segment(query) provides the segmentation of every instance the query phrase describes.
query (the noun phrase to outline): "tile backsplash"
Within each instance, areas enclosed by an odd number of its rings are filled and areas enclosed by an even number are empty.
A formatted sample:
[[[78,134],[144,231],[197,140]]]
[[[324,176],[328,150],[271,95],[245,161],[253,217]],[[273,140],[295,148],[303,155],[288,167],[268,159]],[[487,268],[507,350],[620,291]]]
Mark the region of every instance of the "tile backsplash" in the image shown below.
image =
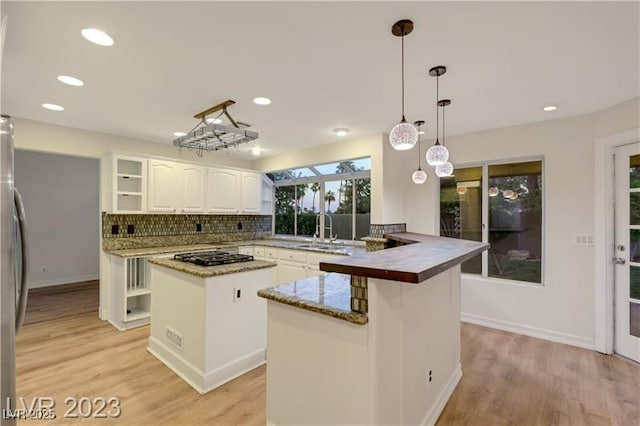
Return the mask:
[[[174,241],[178,244],[182,240],[192,242],[213,242],[247,240],[260,238],[271,235],[272,216],[254,215],[177,215],[155,214],[111,214],[102,212],[102,223],[103,245],[105,249],[142,247],[148,244],[163,245],[157,242],[161,240]]]
[[[395,233],[402,233],[406,232],[406,223],[401,223],[397,224],[370,224],[370,237],[375,238],[383,238],[384,234]]]

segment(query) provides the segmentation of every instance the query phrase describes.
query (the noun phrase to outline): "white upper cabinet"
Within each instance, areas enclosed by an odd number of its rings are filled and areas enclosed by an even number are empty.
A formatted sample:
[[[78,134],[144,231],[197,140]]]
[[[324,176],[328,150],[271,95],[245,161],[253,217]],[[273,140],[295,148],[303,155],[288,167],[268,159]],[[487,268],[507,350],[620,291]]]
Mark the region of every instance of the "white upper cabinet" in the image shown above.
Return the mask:
[[[181,196],[182,194],[181,212],[186,213],[195,213],[200,214],[205,212],[205,208],[207,172],[207,168],[188,164],[183,164],[181,169],[182,175],[181,185],[182,187]]]
[[[146,199],[147,159],[145,158],[120,155],[114,155],[103,160],[103,165],[108,171],[109,167],[108,164],[111,164],[111,176],[110,180],[111,190],[111,205],[105,208],[109,211],[115,213],[144,213],[146,210]]]
[[[264,175],[256,172],[231,169],[220,167],[208,167],[201,165],[157,159],[116,154],[110,154],[101,160],[101,179],[105,186],[105,195],[102,200],[105,210],[112,213],[156,213],[179,214],[224,214],[267,215],[272,214],[273,204],[273,183]]]
[[[273,198],[274,194],[273,189],[273,182],[265,175],[261,175],[261,209],[260,214],[265,215],[269,215],[273,214]]]
[[[207,213],[230,214],[236,214],[240,213],[241,191],[241,180],[242,172],[234,170],[218,168],[208,168],[207,191]]]
[[[173,162],[151,159],[148,162],[148,212],[173,213],[177,213],[178,211],[182,189],[180,184],[181,180],[181,165]]]
[[[262,180],[260,174],[254,173],[242,172],[241,175],[242,184],[241,197],[242,202],[241,207],[241,213],[246,214],[260,214],[261,210],[261,190]]]

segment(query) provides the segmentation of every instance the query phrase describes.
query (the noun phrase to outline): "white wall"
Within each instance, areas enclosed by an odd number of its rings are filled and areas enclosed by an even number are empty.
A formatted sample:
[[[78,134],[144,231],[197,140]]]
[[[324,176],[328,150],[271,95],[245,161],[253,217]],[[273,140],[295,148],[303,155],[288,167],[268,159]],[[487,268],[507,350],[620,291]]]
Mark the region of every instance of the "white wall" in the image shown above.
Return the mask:
[[[597,113],[446,138],[454,165],[544,155],[544,199],[545,205],[544,246],[544,286],[508,283],[465,276],[462,281],[462,310],[465,318],[472,321],[586,347],[593,347],[594,331],[594,248],[573,245],[574,234],[594,234],[594,139],[599,136],[638,127],[640,97]],[[417,187],[407,178],[405,203],[408,227],[411,231],[431,233],[437,230],[437,179],[433,173],[433,168],[429,168],[428,188]]]
[[[15,183],[23,198],[28,226],[27,240],[29,245],[30,259],[28,280],[30,288],[83,281],[98,278],[99,268],[99,161],[95,159],[47,154],[43,153],[15,150]]]
[[[176,148],[169,144],[163,144],[132,139],[86,130],[79,129],[14,117],[15,137],[15,145],[17,149],[96,158],[103,157],[113,150],[135,154],[152,155],[208,164],[212,164],[243,168],[249,168],[251,162],[232,158],[222,153],[209,153],[200,158],[192,152],[185,151],[182,155],[178,154]]]

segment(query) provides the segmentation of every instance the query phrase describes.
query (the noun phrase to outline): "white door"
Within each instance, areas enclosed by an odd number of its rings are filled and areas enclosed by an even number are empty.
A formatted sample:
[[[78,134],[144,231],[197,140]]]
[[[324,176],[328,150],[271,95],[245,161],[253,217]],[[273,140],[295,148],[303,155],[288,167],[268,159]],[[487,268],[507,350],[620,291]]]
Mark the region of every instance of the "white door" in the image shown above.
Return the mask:
[[[148,212],[177,213],[180,193],[180,186],[179,181],[180,177],[179,170],[179,166],[175,163],[166,161],[154,160],[149,160],[148,167]]]
[[[235,214],[239,213],[241,200],[240,195],[241,188],[240,177],[240,172],[233,170],[209,168],[208,173],[207,191],[208,195],[207,207],[207,211],[211,213],[218,213]]]
[[[206,168],[198,166],[188,165],[183,165],[182,170],[182,212],[187,213],[204,213],[205,207],[205,194]]]
[[[250,214],[260,214],[261,210],[261,200],[260,195],[262,182],[260,174],[242,172],[242,202],[241,213]]]
[[[615,352],[630,359],[640,362],[640,142],[616,148],[615,154],[615,285]]]

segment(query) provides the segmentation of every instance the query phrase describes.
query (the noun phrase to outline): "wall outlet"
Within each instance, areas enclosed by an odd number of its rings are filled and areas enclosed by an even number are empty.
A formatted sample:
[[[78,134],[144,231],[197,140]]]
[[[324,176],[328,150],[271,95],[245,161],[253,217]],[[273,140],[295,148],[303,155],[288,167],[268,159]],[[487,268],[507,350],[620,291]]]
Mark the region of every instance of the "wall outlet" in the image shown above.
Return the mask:
[[[234,290],[233,299],[234,303],[240,301],[242,296],[241,291],[241,289],[239,288],[234,287],[233,292]]]
[[[183,347],[183,338],[182,334],[174,330],[167,326],[166,331],[166,336],[168,341],[174,346],[178,349],[182,351]]]
[[[594,236],[591,234],[575,234],[574,237],[573,241],[575,245],[582,246],[594,246]]]

